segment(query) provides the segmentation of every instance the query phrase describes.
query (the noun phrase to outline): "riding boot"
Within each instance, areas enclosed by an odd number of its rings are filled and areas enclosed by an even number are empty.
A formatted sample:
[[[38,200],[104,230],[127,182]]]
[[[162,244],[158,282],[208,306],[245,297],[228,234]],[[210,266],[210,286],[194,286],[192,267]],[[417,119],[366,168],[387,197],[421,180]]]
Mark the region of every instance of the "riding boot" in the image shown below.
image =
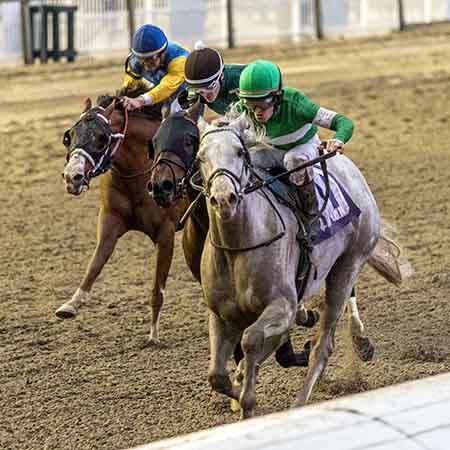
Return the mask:
[[[314,180],[311,180],[296,188],[297,190],[303,216],[306,222],[305,225],[310,235],[313,242],[317,239],[320,233],[320,228],[319,207],[316,193]]]

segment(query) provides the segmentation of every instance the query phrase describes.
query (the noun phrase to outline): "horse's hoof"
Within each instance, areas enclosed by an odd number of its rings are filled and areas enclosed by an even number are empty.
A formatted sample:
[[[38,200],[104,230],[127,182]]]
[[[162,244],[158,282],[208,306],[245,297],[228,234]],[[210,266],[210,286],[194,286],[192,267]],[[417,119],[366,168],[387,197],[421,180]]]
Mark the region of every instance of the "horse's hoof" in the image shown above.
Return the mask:
[[[372,360],[375,352],[375,348],[368,337],[352,336],[353,348],[357,355],[363,362],[367,362]]]
[[[233,399],[231,399],[230,404],[231,411],[235,413],[238,412],[240,412],[241,408],[239,402],[237,400]]]
[[[310,328],[314,327],[316,323],[320,320],[320,315],[318,311],[314,310],[307,310],[307,315],[306,322],[302,322],[301,317],[300,315],[296,317],[296,324],[303,327]]]
[[[247,410],[241,409],[240,421],[241,420],[243,420],[251,418],[255,416],[254,410]]]
[[[64,304],[58,308],[55,312],[55,314],[58,318],[65,319],[70,319],[76,317],[78,314],[78,309],[71,305],[67,304]]]
[[[320,315],[318,311],[314,310],[307,310],[307,314],[308,316],[307,321],[303,326],[308,328],[312,328],[320,319]]]

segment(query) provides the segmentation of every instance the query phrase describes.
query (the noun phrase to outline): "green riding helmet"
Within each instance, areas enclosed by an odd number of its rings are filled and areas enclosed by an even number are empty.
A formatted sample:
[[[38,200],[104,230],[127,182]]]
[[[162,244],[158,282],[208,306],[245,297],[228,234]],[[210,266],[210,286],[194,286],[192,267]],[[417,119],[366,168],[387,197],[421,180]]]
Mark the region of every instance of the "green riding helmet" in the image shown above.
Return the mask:
[[[240,75],[239,88],[239,97],[242,99],[252,99],[263,98],[280,91],[282,87],[282,78],[280,69],[275,63],[265,60],[256,60],[245,68]]]

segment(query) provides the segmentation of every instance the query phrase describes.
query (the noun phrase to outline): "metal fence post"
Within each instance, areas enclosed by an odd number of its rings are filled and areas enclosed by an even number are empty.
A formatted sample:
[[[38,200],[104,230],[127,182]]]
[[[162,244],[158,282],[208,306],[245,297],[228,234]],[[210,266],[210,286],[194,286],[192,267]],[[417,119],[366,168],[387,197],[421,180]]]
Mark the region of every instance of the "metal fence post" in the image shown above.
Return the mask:
[[[31,34],[31,21],[29,7],[29,0],[20,0],[21,18],[22,42],[22,49],[23,59],[25,64],[33,64],[34,61]]]
[[[399,26],[399,30],[404,32],[405,28],[404,7],[403,1],[404,0],[398,0],[398,8]]]
[[[134,0],[127,0],[126,3],[127,10],[128,14],[128,28],[129,34],[130,48],[132,45],[132,41],[135,30],[135,23],[134,4]]]
[[[323,31],[322,20],[322,15],[321,0],[313,0],[314,14],[315,30],[316,38],[320,40],[324,37]]]
[[[232,0],[227,0],[226,4],[227,6],[227,30],[228,48],[234,48],[235,46],[234,32],[233,13],[233,4]]]

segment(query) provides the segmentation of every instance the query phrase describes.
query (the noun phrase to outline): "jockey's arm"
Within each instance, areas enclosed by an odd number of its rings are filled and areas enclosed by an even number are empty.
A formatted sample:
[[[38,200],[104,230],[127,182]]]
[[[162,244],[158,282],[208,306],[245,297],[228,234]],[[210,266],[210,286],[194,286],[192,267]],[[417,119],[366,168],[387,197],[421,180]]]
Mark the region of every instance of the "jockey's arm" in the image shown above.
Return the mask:
[[[350,140],[352,136],[354,127],[353,123],[349,118],[334,111],[320,106],[308,99],[309,103],[307,101],[307,110],[312,117],[312,123],[321,127],[335,131],[335,134],[331,140],[330,145],[326,148],[329,150],[333,150],[337,149]]]
[[[159,84],[143,95],[146,104],[154,104],[159,103],[169,98],[174,93],[175,93],[180,86],[185,81],[184,68],[186,60],[186,56],[181,56],[174,59],[168,64],[168,72],[161,80]]]

